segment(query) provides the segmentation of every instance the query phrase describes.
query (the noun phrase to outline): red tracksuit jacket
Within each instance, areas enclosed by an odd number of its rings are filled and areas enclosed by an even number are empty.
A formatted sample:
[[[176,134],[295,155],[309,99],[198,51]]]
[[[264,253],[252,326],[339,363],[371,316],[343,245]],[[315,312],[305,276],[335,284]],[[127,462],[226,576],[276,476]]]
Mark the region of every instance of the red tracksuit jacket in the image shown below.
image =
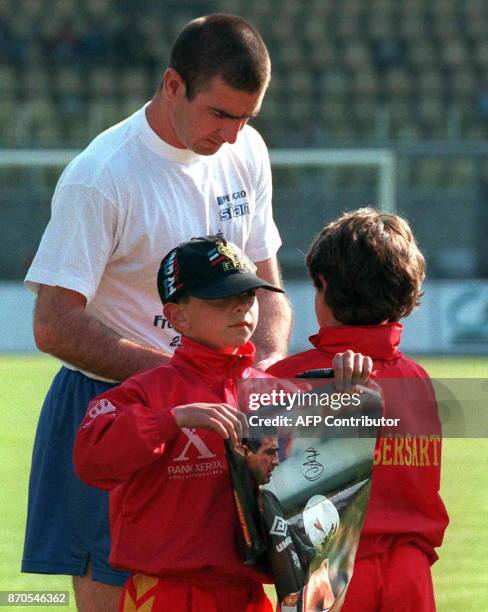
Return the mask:
[[[271,366],[268,372],[279,378],[289,378],[308,369],[330,367],[335,354],[349,349],[371,356],[374,364],[375,379],[393,379],[380,382],[384,393],[385,416],[400,416],[405,424],[402,437],[382,437],[377,442],[373,469],[372,490],[358,551],[357,559],[379,553],[387,549],[393,538],[415,542],[434,562],[437,557],[434,549],[441,544],[448,521],[447,513],[439,494],[440,478],[441,437],[435,397],[426,372],[421,366],[404,356],[398,349],[402,328],[400,323],[371,326],[342,326],[322,328],[310,341],[315,348],[283,360]],[[425,414],[416,423],[415,406],[421,407]],[[410,419],[412,430],[408,430]]]
[[[110,491],[110,516],[112,541],[110,563],[116,568],[155,576],[200,579],[207,584],[269,582],[268,577],[243,563],[237,552],[236,543],[238,528],[223,440],[217,433],[199,429],[180,429],[170,411],[174,406],[195,402],[224,402],[236,406],[236,379],[264,377],[263,373],[251,368],[255,352],[253,345],[247,342],[236,355],[224,355],[185,338],[181,347],[177,350],[168,364],[139,374],[92,401],[78,432],[74,450],[74,465],[78,476],[89,485]]]

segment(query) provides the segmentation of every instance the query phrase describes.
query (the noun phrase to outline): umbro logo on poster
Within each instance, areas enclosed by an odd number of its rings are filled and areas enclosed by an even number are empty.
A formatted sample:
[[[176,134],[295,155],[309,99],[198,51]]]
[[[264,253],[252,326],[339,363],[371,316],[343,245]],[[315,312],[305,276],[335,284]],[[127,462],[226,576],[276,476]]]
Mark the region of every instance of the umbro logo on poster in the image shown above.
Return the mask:
[[[285,537],[287,533],[288,527],[287,523],[282,517],[275,515],[273,523],[269,533],[273,535]]]
[[[275,546],[276,551],[280,552],[292,544],[292,540],[290,536],[287,536],[288,526],[287,522],[283,518],[279,516],[275,515],[273,523],[269,533],[272,535],[278,536],[284,538],[284,539]]]
[[[189,459],[187,453],[190,447],[193,446],[199,451],[198,459],[209,459],[217,456],[210,451],[201,438],[195,433],[195,429],[182,428],[182,432],[186,435],[188,439],[187,443],[182,451],[179,456],[172,459],[175,461],[188,461]]]

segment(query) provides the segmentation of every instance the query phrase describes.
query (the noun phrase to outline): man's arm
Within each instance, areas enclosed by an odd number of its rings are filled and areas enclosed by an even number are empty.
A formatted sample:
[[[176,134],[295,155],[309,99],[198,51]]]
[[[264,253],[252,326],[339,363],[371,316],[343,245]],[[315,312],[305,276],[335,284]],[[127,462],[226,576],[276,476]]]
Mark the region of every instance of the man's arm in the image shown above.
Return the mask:
[[[265,369],[286,355],[291,331],[292,315],[290,304],[285,295],[270,291],[263,290],[258,292],[259,312],[259,322],[252,339],[257,348],[257,355],[256,360],[261,369]],[[281,287],[282,281],[276,256],[256,263],[258,276],[274,285]]]
[[[34,337],[38,348],[81,369],[106,378],[121,381],[141,370],[161,365],[170,358],[163,351],[145,346],[121,337],[115,332],[85,312],[86,298],[80,293],[60,287],[40,285],[34,316]]]

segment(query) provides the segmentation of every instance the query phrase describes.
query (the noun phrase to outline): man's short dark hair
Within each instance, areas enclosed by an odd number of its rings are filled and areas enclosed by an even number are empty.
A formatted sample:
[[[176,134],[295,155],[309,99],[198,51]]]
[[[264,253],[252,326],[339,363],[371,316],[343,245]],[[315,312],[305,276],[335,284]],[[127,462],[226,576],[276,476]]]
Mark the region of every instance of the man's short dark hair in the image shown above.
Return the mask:
[[[196,19],[187,24],[174,42],[170,56],[169,66],[178,72],[186,85],[186,95],[189,101],[212,79],[217,76],[221,77],[226,84],[236,90],[254,93],[266,87],[270,78],[270,61],[267,49],[260,35],[250,24],[240,17],[224,14],[214,14]]]
[[[250,425],[249,430],[249,435],[243,442],[251,451],[251,452],[255,453],[259,450],[263,443],[266,438],[274,437],[278,437],[278,428],[274,426],[267,426],[262,425],[254,427]]]
[[[347,325],[370,325],[396,321],[410,314],[413,309],[420,304],[421,288],[425,275],[425,261],[418,247],[407,221],[398,215],[381,212],[371,208],[363,208],[346,214],[327,225],[314,240],[306,257],[307,268],[315,286],[321,288],[321,277],[327,282],[324,299],[337,321]]]

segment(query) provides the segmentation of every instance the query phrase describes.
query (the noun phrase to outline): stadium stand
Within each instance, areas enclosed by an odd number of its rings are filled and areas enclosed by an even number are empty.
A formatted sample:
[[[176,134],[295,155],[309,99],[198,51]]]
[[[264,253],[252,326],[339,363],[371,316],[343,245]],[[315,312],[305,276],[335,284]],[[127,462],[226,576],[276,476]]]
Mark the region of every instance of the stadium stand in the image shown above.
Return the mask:
[[[91,0],[0,0],[0,148],[37,147],[79,148],[85,145],[100,131],[128,115],[150,98],[160,79],[172,40],[184,23],[196,15],[220,11],[241,14],[263,32],[273,60],[273,80],[257,126],[271,148],[352,146],[357,147],[415,147],[422,143],[482,143],[488,139],[488,1],[482,0],[313,0],[169,0],[162,2]],[[374,201],[376,188],[371,174],[362,168],[330,168],[301,173],[295,181],[295,171],[287,170],[276,183],[276,192],[284,206],[277,213],[287,239],[288,227],[301,228],[297,248],[306,248],[306,240],[319,220],[312,214],[309,225],[290,223],[298,189],[305,190],[304,198],[323,197],[331,217],[335,211],[332,202],[341,198],[341,188],[352,189],[348,204],[349,208]],[[471,195],[487,192],[483,186],[488,180],[488,163],[460,155],[439,159],[435,155],[420,160],[404,156],[398,166],[399,206],[408,206],[408,199],[422,190],[449,189],[454,201],[460,190],[468,188]],[[0,206],[15,206],[5,200],[14,192],[8,189],[0,199]],[[1,186],[10,182],[5,169],[0,169]],[[36,201],[48,196],[51,187],[35,194]],[[290,261],[298,258],[295,247],[289,254]],[[34,244],[40,231],[33,231],[30,242]],[[17,269],[6,276],[20,275]],[[48,215],[48,201],[42,208]],[[456,235],[444,237],[456,241]],[[434,203],[426,204],[433,211]]]
[[[0,79],[2,91],[1,122],[11,101],[19,104],[14,128],[2,131],[0,146],[84,144],[102,127],[152,95],[174,34],[200,8],[209,12],[220,10],[242,14],[264,31],[271,50],[274,67],[274,84],[259,126],[272,146],[289,146],[294,137],[283,130],[283,118],[289,118],[293,127],[303,117],[312,116],[317,125],[311,145],[319,146],[349,142],[373,144],[388,142],[411,142],[447,138],[487,138],[487,121],[480,111],[479,98],[488,80],[488,4],[483,0],[407,0],[401,3],[390,0],[309,0],[305,5],[294,0],[281,0],[277,16],[276,3],[269,0],[172,1],[160,3],[58,0],[1,0],[0,5]],[[336,108],[348,100],[346,117]],[[74,120],[85,126],[84,130],[70,128]]]

